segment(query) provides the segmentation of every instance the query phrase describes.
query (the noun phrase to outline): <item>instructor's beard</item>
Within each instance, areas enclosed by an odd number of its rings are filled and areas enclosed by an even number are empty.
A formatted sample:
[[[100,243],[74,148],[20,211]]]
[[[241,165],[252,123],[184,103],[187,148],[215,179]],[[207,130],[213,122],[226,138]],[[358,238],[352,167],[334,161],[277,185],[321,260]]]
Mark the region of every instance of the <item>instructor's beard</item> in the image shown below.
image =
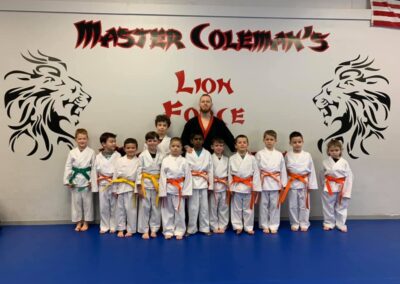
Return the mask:
[[[211,113],[211,108],[205,109],[204,109],[200,107],[200,111],[203,115],[206,114],[211,114],[212,112]]]

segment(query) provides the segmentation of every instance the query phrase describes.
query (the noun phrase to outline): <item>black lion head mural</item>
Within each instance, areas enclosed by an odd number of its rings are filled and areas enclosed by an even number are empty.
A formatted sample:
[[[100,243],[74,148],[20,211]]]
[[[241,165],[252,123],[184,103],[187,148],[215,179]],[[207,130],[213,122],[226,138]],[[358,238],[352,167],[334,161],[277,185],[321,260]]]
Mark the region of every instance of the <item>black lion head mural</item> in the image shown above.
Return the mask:
[[[28,55],[21,55],[25,60],[31,64],[28,71],[17,70],[7,73],[4,77],[5,80],[13,80],[14,87],[5,92],[4,98],[4,102],[7,115],[11,121],[9,127],[13,132],[9,140],[12,151],[15,152],[15,146],[17,141],[23,137],[32,140],[33,144],[31,151],[27,155],[32,155],[36,153],[45,153],[41,159],[46,160],[53,154],[54,146],[64,142],[71,149],[73,146],[74,137],[65,129],[70,126],[75,127],[79,122],[79,116],[91,100],[91,96],[86,93],[82,88],[82,84],[77,80],[69,76],[67,70],[67,65],[59,59],[38,52],[34,55],[28,51]]]
[[[364,142],[371,137],[375,136],[379,139],[384,139],[383,132],[387,127],[386,123],[389,115],[391,101],[389,96],[380,90],[389,83],[388,79],[378,73],[379,69],[373,68],[372,65],[374,61],[367,58],[363,59],[359,56],[353,60],[341,63],[335,70],[335,77],[331,80],[322,85],[321,92],[313,98],[314,104],[322,114],[324,119],[324,124],[328,127],[333,129],[333,133],[326,138],[319,141],[318,146],[321,153],[324,142],[333,138],[341,140],[350,157],[354,159],[358,158],[359,153],[369,155],[368,151],[365,149]]]

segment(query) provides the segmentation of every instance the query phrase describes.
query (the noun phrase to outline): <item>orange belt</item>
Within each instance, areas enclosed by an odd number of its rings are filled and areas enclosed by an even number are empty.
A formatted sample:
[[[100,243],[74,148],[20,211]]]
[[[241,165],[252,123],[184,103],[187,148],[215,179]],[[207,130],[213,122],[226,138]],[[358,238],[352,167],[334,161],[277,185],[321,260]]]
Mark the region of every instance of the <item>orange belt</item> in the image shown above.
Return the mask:
[[[166,182],[172,185],[178,189],[179,202],[178,203],[178,209],[179,211],[181,202],[182,194],[182,188],[181,183],[184,182],[185,178],[183,177],[179,178],[168,178]]]
[[[262,186],[264,182],[264,178],[268,177],[271,178],[276,181],[279,185],[280,189],[283,187],[281,182],[280,177],[281,173],[279,172],[272,172],[262,171],[261,169],[261,178]],[[278,198],[277,208],[279,208],[280,204],[279,200]]]
[[[253,189],[253,178],[254,177],[250,176],[246,178],[242,178],[234,175],[232,175],[232,180],[231,185],[233,184],[242,183],[246,185],[251,188],[252,191],[251,194],[250,209],[253,209],[255,204],[256,202],[257,204],[257,192],[254,192]],[[230,200],[230,195],[229,198]],[[228,192],[230,192],[229,190]]]
[[[214,177],[214,183],[219,183],[224,184],[227,188],[226,204],[230,205],[229,204],[230,200],[230,191],[228,182],[228,178],[226,177],[218,178],[220,177]],[[214,188],[214,196],[216,202],[216,193]]]
[[[340,185],[339,202],[340,205],[341,203],[344,192],[344,184],[346,179],[345,177],[337,178],[332,176],[326,175],[325,178],[325,182],[328,192],[328,193],[331,197],[333,194],[330,182],[334,182]]]
[[[273,172],[261,171],[261,179],[262,185],[264,182],[264,178],[269,177],[276,181],[280,186],[281,187],[282,187],[280,179],[280,172]]]
[[[288,173],[288,175],[290,178],[284,190],[280,196],[279,201],[280,204],[284,203],[285,200],[289,190],[293,181],[298,180],[304,184],[306,189],[306,208],[309,209],[309,202],[308,183],[308,178],[309,174],[302,175],[300,174]]]
[[[207,182],[208,183],[209,183],[208,176],[206,171],[196,171],[192,170],[191,172],[192,176],[195,176],[204,178]]]
[[[100,175],[99,175],[97,179],[97,181],[98,185],[101,181],[106,181],[110,184],[112,181],[112,176]]]

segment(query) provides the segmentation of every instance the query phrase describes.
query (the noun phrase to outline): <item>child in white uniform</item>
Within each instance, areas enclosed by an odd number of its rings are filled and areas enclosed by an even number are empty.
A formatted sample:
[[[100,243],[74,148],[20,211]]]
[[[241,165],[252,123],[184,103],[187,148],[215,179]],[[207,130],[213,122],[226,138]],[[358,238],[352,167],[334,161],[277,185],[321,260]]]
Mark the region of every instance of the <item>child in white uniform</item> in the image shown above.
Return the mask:
[[[94,218],[93,213],[93,198],[91,189],[92,174],[95,157],[95,151],[88,147],[88,132],[84,129],[76,129],[75,135],[75,139],[77,143],[77,146],[69,152],[65,167],[63,182],[71,191],[71,204],[72,222],[76,223],[75,231],[86,231],[88,228],[88,222],[93,221]]]
[[[199,221],[199,231],[206,234],[210,234],[208,195],[208,190],[213,190],[213,166],[210,152],[203,148],[204,138],[201,133],[193,133],[191,136],[191,142],[193,146],[193,151],[186,153],[185,157],[189,164],[191,169],[193,184],[193,190],[191,195],[188,200],[188,212],[189,218],[187,232],[189,234],[195,234],[198,230],[197,224]]]
[[[116,219],[117,223],[118,237],[131,237],[137,230],[137,196],[136,184],[135,184],[138,173],[139,163],[139,159],[135,156],[138,144],[136,139],[132,138],[127,138],[124,142],[124,150],[126,154],[125,156],[119,158],[116,164],[112,184],[112,193],[117,195]]]
[[[261,193],[259,211],[259,225],[265,234],[271,233],[273,234],[277,233],[280,223],[280,212],[279,195],[282,188],[287,182],[287,176],[285,162],[282,153],[278,151],[274,148],[277,141],[277,133],[273,130],[267,130],[264,134],[263,139],[265,144],[265,148],[259,151],[255,156],[260,170],[261,176],[262,191]]]
[[[112,133],[106,132],[100,136],[100,142],[103,149],[96,157],[95,164],[95,175],[98,181],[93,186],[98,187],[100,206],[100,233],[103,234],[109,231],[111,233],[115,233],[116,229],[115,211],[116,209],[116,197],[112,193],[112,187],[110,186],[115,170],[116,163],[121,156],[118,152],[115,151],[116,147],[116,135]]]
[[[167,133],[171,125],[171,121],[169,117],[166,114],[156,115],[155,123],[156,131],[154,131],[158,134],[159,138],[159,143],[157,147],[161,154],[165,156],[169,154],[170,152],[169,145],[170,147],[170,142],[171,138],[167,135]],[[146,142],[143,149],[146,150],[148,146],[147,146]]]
[[[334,140],[329,141],[327,147],[328,158],[323,161],[324,189],[322,195],[322,204],[324,220],[323,225],[324,230],[328,231],[332,229],[336,226],[341,232],[347,232],[346,220],[347,218],[347,210],[351,196],[353,180],[353,174],[347,161],[342,156],[342,143],[338,140],[332,139]]]
[[[149,239],[149,231],[152,238],[156,237],[161,224],[161,212],[159,198],[159,183],[161,164],[164,156],[158,148],[159,142],[159,137],[157,133],[152,131],[145,135],[147,150],[144,150],[139,156],[139,165],[137,182],[136,182],[139,195],[139,209],[138,232],[142,234],[142,239]]]
[[[306,232],[310,225],[309,219],[310,209],[309,194],[311,190],[317,190],[318,186],[313,161],[311,156],[309,153],[302,150],[304,142],[302,134],[299,132],[295,131],[290,134],[290,145],[292,146],[292,150],[287,153],[285,157],[288,177],[288,182],[280,198],[280,204],[282,204],[288,193],[289,203],[289,217],[292,231],[297,231],[301,228],[301,231]]]
[[[244,135],[240,135],[235,138],[235,145],[237,152],[229,158],[229,182],[233,196],[231,203],[231,220],[233,228],[236,232],[238,234],[242,233],[243,229],[250,235],[254,235],[254,206],[257,201],[259,192],[261,191],[260,174],[255,157],[248,153],[248,138]]]
[[[159,195],[162,199],[161,212],[162,217],[163,233],[166,239],[170,239],[175,235],[177,240],[181,240],[186,232],[185,215],[185,199],[192,194],[192,177],[190,167],[185,158],[181,156],[182,150],[182,143],[180,138],[176,137],[171,139],[170,146],[170,154],[163,160],[160,173]]]
[[[211,230],[215,233],[224,233],[228,225],[229,221],[229,204],[226,196],[229,189],[228,178],[229,158],[223,155],[224,149],[225,144],[223,140],[219,138],[214,138],[211,146],[213,151],[212,157],[214,177],[214,186],[212,191],[210,191],[209,198],[210,224]]]

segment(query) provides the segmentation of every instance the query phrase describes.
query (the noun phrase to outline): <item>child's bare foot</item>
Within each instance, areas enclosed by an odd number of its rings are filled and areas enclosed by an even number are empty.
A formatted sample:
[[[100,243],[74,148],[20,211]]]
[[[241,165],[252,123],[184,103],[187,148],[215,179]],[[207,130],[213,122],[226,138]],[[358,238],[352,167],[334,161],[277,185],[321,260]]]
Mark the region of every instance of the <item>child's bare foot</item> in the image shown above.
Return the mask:
[[[211,232],[204,232],[204,235],[209,236],[213,235],[212,234]]]
[[[308,230],[308,228],[306,227],[302,227],[300,228],[301,232],[307,232]]]
[[[348,230],[347,226],[339,228],[338,228],[341,232],[346,233],[348,232]]]
[[[250,235],[254,235],[255,231],[254,233],[254,230],[249,230],[245,232]]]
[[[271,231],[267,228],[263,229],[263,231],[265,234],[269,234],[270,232]]]
[[[219,229],[219,234],[224,234],[225,233],[225,229]]]
[[[323,226],[323,230],[326,231],[332,230],[333,229],[327,226]]]
[[[166,240],[170,240],[172,237],[172,235],[165,235],[165,237],[164,237]]]
[[[109,232],[111,234],[113,234],[117,231],[115,229],[111,229]]]
[[[128,238],[133,236],[134,235],[130,232],[128,232],[125,234],[125,238]]]
[[[237,229],[236,232],[237,235],[240,235],[243,231],[243,229]]]
[[[119,231],[117,235],[119,238],[123,238],[124,236],[124,232],[123,231]]]
[[[183,238],[183,236],[181,235],[177,235],[176,238],[178,240],[182,240]]]
[[[274,230],[272,229],[270,230],[271,234],[277,234],[278,230]]]
[[[299,230],[299,227],[295,226],[291,226],[291,231],[296,232]]]
[[[149,238],[149,234],[148,233],[144,233],[143,235],[142,233],[142,239],[148,240]]]
[[[213,230],[213,233],[218,234],[220,233],[220,229],[217,229]]]
[[[81,231],[82,225],[81,221],[80,223],[79,221],[76,225],[75,230],[77,232]]]
[[[80,230],[81,231],[87,231],[89,227],[88,223],[86,222],[84,222]]]
[[[153,238],[156,238],[157,237],[157,233],[155,232],[151,232],[150,236]]]

